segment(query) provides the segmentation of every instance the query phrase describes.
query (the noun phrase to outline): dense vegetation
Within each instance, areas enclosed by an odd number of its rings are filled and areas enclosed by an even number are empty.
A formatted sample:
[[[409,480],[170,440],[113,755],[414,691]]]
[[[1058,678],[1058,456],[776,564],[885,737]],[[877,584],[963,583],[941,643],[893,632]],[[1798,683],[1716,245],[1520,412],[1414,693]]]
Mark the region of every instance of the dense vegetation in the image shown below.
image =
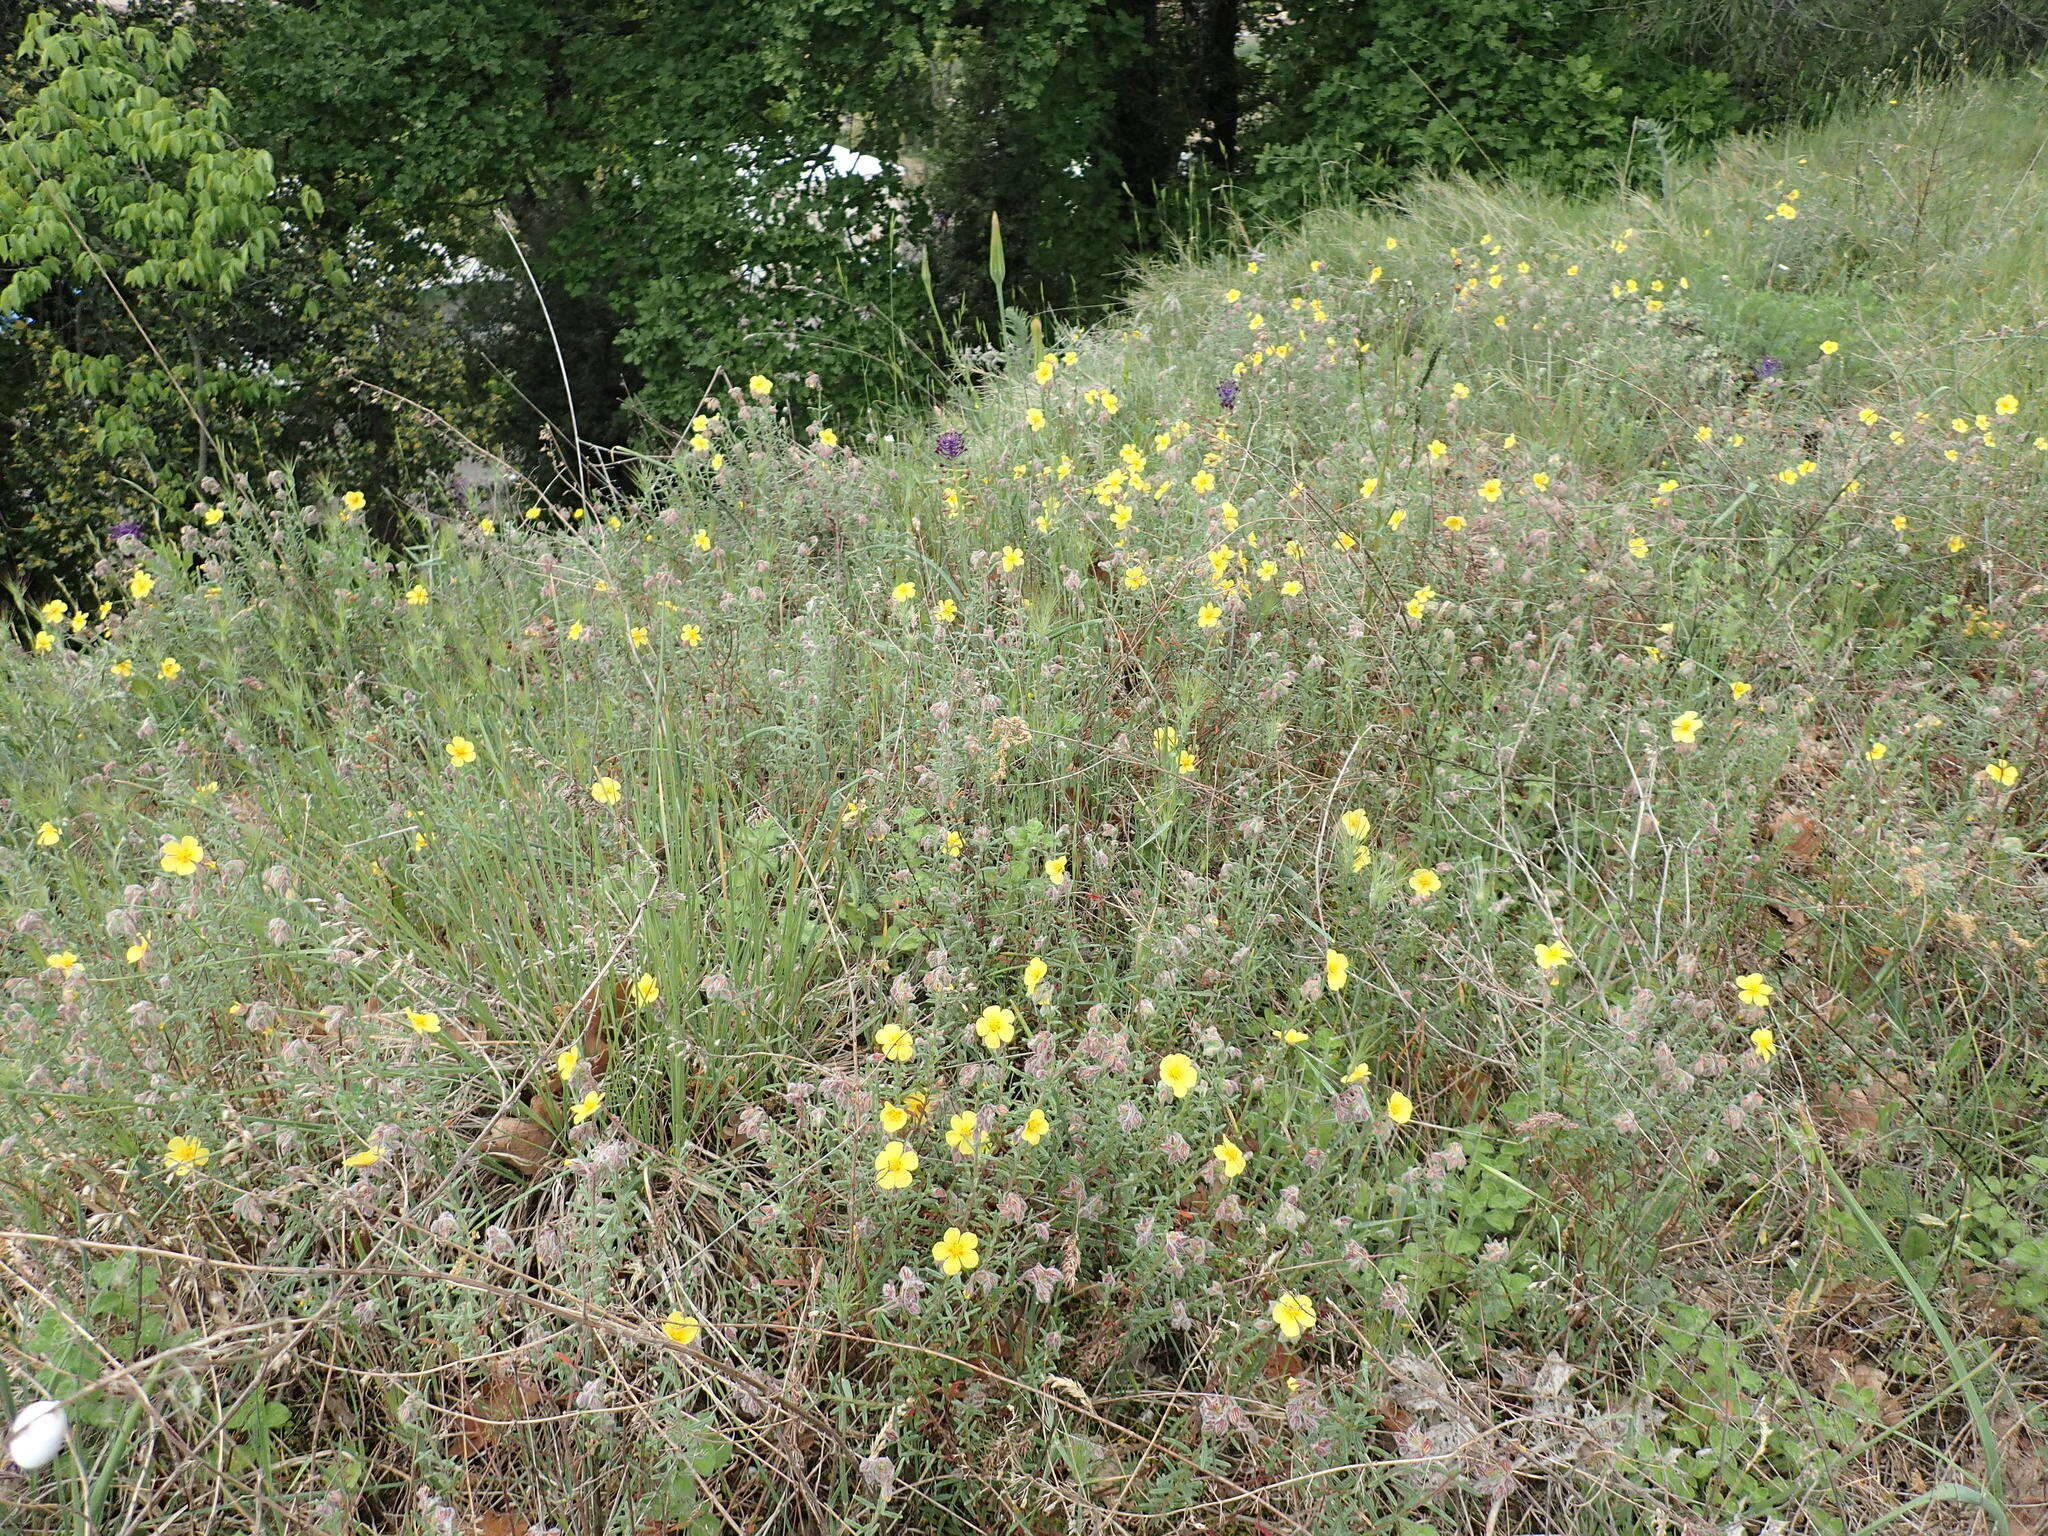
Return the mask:
[[[369,524],[402,487],[256,480],[171,537],[122,536],[95,577],[31,612],[32,643],[0,656],[0,1184],[8,1391],[66,1398],[78,1428],[63,1458],[8,1490],[16,1530],[564,1532],[2023,1532],[2043,1519],[2048,1241],[2048,889],[2043,886],[2048,524],[2048,87],[2035,79],[1914,92],[1823,130],[1748,140],[1617,200],[1429,181],[1383,212],[1325,212],[1273,245],[1157,269],[1110,323],[1057,337],[912,432],[858,448],[778,370],[721,390],[633,493],[445,517],[397,552]]]
[[[466,505],[475,486],[524,473],[556,492],[588,443],[628,490],[639,452],[663,453],[729,369],[769,376],[870,431],[1015,352],[1021,312],[1093,318],[1143,257],[1182,245],[1214,249],[1330,197],[1389,195],[1420,169],[1524,173],[1559,188],[1655,184],[1679,159],[1728,130],[1813,115],[1920,71],[2031,56],[2048,38],[2041,0],[1774,6],[1757,16],[1730,0],[1613,4],[1600,0],[1349,0],[1288,7],[1261,0],[1046,0],[995,7],[884,0],[779,0],[712,8],[658,0],[369,0],[75,3],[32,12],[0,0],[0,36],[27,38],[0,91],[0,576],[43,590],[105,552],[108,526],[134,518],[167,532],[231,488],[287,468],[307,484],[381,483],[380,532],[406,538],[417,516]]]

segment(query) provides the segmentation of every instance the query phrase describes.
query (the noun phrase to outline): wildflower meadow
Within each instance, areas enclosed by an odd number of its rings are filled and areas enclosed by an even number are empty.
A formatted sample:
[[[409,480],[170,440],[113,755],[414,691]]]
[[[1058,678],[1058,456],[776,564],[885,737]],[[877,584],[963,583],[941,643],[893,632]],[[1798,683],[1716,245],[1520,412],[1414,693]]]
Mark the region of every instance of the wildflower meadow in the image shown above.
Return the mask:
[[[997,376],[894,432],[836,420],[802,378],[738,355],[671,448],[640,463],[636,492],[485,496],[400,550],[373,529],[395,486],[310,483],[286,468],[112,539],[89,585],[29,604],[0,660],[0,1409],[60,1403],[68,1433],[18,1424],[5,1524],[24,1533],[1383,1533],[1387,1536],[2020,1536],[2048,1524],[2048,799],[2048,84],[2028,78],[1912,89],[1824,127],[1745,139],[1604,198],[1447,180],[1154,269],[1095,326],[1034,333]]]

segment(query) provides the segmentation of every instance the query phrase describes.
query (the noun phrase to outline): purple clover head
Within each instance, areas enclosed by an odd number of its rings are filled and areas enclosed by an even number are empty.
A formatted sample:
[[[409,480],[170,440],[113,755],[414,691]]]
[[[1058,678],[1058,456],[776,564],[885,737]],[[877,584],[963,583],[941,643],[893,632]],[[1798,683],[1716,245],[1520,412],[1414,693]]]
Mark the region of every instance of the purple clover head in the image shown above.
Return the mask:
[[[966,444],[964,433],[958,429],[949,428],[939,433],[934,449],[940,457],[949,461],[959,458],[964,451]]]
[[[1768,380],[1774,378],[1779,374],[1781,365],[1778,360],[1773,357],[1767,355],[1759,358],[1755,366],[1755,371],[1759,379]]]
[[[108,537],[117,543],[124,539],[140,539],[143,535],[144,529],[140,521],[132,519],[123,519],[113,523],[108,530]]]
[[[1236,380],[1227,380],[1217,385],[1217,396],[1222,407],[1227,410],[1234,409],[1239,393],[1240,386]]]

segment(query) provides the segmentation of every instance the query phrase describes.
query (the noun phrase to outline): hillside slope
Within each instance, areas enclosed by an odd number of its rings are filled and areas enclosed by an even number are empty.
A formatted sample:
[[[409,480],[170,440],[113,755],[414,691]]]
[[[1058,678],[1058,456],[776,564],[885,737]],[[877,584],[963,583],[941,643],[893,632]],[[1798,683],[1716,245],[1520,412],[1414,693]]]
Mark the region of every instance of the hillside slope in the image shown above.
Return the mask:
[[[104,586],[0,661],[1,1175],[9,1390],[70,1400],[72,1449],[9,1491],[20,1530],[915,1531],[2025,1531],[2042,1521],[2048,949],[2041,769],[2048,672],[2048,88],[2034,80],[1919,95],[1816,134],[1737,146],[1650,197],[1573,207],[1517,190],[1425,186],[1399,214],[1328,213],[1273,248],[1157,272],[1125,316],[964,401],[918,443],[839,444],[802,402],[728,391],[631,506],[497,510],[398,558],[366,542],[357,498],[278,480],[108,556]]]

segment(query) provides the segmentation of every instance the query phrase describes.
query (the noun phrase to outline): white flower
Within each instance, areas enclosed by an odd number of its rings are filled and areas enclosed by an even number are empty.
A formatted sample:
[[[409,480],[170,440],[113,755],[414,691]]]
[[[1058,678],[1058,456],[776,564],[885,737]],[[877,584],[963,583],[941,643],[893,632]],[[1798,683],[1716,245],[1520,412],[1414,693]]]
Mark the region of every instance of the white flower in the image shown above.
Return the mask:
[[[51,1464],[62,1450],[68,1434],[68,1417],[61,1403],[42,1399],[20,1410],[13,1419],[8,1432],[7,1449],[9,1458],[22,1470],[36,1470]]]

